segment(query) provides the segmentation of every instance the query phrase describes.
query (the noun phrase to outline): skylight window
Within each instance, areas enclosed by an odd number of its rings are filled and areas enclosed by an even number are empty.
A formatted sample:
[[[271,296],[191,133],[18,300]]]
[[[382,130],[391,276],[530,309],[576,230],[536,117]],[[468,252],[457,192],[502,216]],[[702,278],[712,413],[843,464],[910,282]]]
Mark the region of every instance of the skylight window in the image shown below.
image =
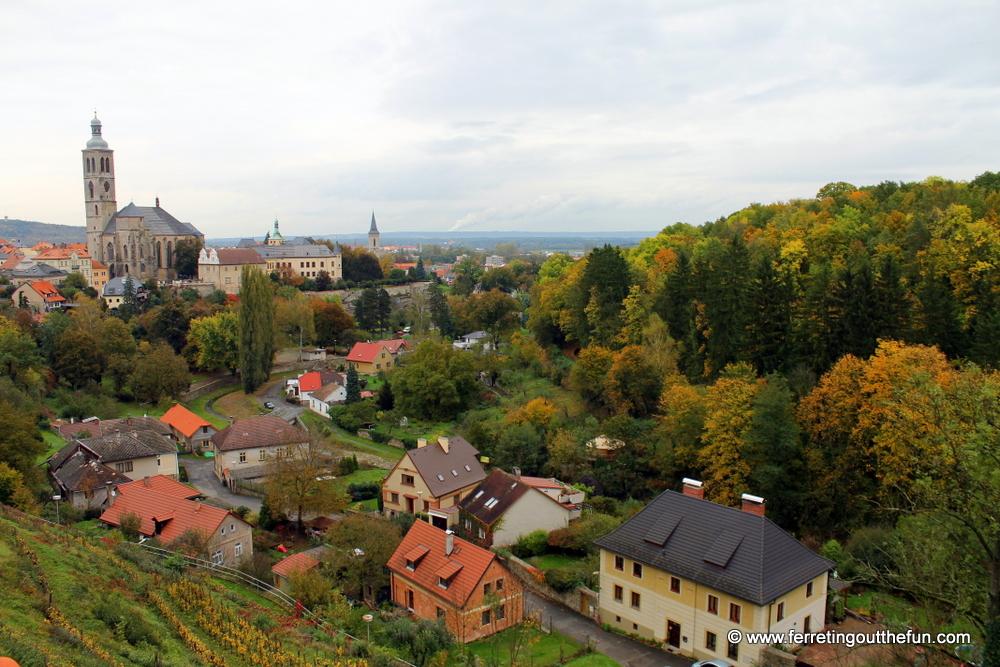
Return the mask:
[[[492,497],[485,503],[484,507],[487,508],[491,508],[495,506],[498,502],[497,498]]]
[[[484,491],[483,490],[479,490],[474,496],[474,500],[477,499],[484,494]]]
[[[458,476],[458,472],[454,469],[452,469],[451,472],[453,475],[453,476],[457,477]]]
[[[439,474],[437,476],[438,480],[443,482],[445,478],[444,477],[443,475]]]
[[[471,472],[472,470],[471,468],[467,463],[464,467],[467,472]]]

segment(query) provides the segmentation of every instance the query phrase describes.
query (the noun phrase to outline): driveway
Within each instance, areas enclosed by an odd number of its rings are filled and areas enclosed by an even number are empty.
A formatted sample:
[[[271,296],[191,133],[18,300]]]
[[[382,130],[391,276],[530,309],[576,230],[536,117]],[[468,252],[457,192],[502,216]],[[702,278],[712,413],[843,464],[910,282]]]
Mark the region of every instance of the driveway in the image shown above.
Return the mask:
[[[235,507],[241,505],[248,507],[255,512],[259,512],[262,502],[260,498],[253,496],[239,495],[231,493],[217,478],[214,473],[214,458],[183,457],[180,462],[186,469],[189,482],[204,495],[218,498]]]
[[[558,604],[552,602],[525,588],[525,614],[539,614],[544,625],[573,638],[582,643],[590,643],[599,652],[611,658],[624,667],[691,667],[692,660],[663,651],[616,634],[604,631],[591,620]]]
[[[305,410],[304,406],[286,403],[284,392],[285,380],[278,380],[267,385],[261,394],[255,398],[262,404],[267,401],[274,403],[276,407],[270,414],[277,416],[290,422],[293,417],[301,415]]]

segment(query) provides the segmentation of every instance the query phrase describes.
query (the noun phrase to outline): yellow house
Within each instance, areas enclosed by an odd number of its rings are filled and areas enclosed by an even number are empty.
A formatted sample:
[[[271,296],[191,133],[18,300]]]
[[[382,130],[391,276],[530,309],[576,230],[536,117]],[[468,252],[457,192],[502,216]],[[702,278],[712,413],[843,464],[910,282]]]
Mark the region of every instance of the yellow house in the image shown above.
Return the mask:
[[[600,548],[600,620],[618,629],[662,642],[667,650],[702,660],[722,657],[735,665],[755,665],[763,645],[748,643],[746,633],[821,632],[825,626],[828,574],[835,564],[815,554],[764,516],[764,500],[744,494],[742,510],[704,501],[702,482],[684,479],[684,493],[665,492],[614,531],[594,541]],[[739,641],[733,641],[733,629],[743,633]]]
[[[347,362],[354,367],[359,374],[375,375],[381,370],[388,370],[394,366],[394,357],[382,342],[377,343],[356,343],[352,348],[346,358]]]
[[[460,436],[446,437],[441,436],[436,443],[429,443],[425,438],[418,439],[418,448],[407,451],[385,479],[382,488],[384,510],[390,514],[400,512],[429,514],[431,524],[444,530],[457,525],[459,517],[459,503],[487,476],[477,457],[478,451],[469,442]]]

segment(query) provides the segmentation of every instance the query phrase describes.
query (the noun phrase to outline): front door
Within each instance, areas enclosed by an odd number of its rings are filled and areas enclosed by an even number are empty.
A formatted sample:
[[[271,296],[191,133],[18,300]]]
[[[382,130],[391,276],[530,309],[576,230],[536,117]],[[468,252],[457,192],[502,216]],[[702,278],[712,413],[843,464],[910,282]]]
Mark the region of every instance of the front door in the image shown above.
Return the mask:
[[[680,648],[680,644],[681,628],[680,624],[668,620],[667,625],[667,644],[671,647],[676,648]]]
[[[406,498],[406,511],[411,514],[415,513],[414,510],[414,498]]]

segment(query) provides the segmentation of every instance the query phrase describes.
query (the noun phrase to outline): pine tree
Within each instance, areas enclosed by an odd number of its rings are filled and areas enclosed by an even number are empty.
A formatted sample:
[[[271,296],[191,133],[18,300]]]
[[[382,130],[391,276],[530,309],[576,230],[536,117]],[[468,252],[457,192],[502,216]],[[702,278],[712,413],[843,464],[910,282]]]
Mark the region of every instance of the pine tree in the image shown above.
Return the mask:
[[[765,375],[786,369],[790,355],[791,307],[794,300],[794,290],[790,279],[779,275],[774,269],[771,258],[763,257],[754,268],[754,279],[751,284],[750,297],[752,312],[750,329],[752,356],[758,374]]]
[[[415,276],[418,281],[422,281],[426,280],[427,276],[426,270],[422,258],[423,257],[419,258],[415,268]]]
[[[243,266],[241,280],[239,320],[240,325],[239,342],[243,392],[250,394],[264,384],[269,377],[273,363],[274,351],[274,326],[275,308],[271,284],[266,275],[256,268],[248,264]]]
[[[127,322],[140,313],[140,309],[136,289],[133,279],[129,276],[126,276],[123,282],[123,286],[122,301],[117,310],[118,317]]]
[[[428,288],[430,316],[434,324],[439,330],[442,336],[449,339],[453,333],[453,324],[450,309],[446,298],[439,285],[433,284]]]
[[[899,340],[903,338],[905,332],[908,312],[908,304],[905,287],[903,286],[899,263],[893,255],[887,253],[880,262],[878,275],[875,281],[874,290],[875,294],[873,318],[875,322],[876,339],[890,339]]]
[[[345,404],[351,404],[361,401],[360,390],[360,384],[357,371],[354,365],[350,363],[346,375],[346,394]]]
[[[379,408],[383,411],[388,411],[394,408],[395,399],[393,393],[391,382],[387,378],[383,383],[378,395],[378,402]]]
[[[373,288],[366,288],[361,294],[355,303],[354,317],[358,327],[363,331],[374,332],[378,326],[378,292]]]
[[[392,304],[391,299],[388,293],[385,289],[378,289],[377,294],[376,307],[375,311],[376,315],[377,327],[380,332],[385,332],[389,330],[390,326],[390,319],[392,311]]]

